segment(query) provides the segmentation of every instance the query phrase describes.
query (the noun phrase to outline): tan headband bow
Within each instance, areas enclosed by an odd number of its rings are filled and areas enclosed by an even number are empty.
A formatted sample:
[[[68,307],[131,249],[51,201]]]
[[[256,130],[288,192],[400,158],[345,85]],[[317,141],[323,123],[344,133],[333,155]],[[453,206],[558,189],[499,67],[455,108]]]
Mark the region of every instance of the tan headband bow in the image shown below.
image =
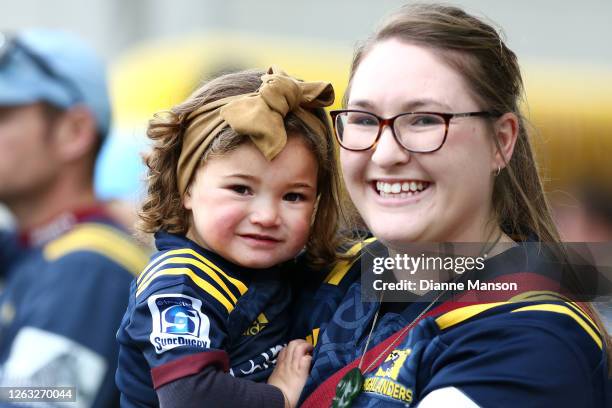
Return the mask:
[[[261,78],[263,83],[256,92],[228,97],[204,105],[191,113],[186,119],[189,124],[184,133],[183,145],[177,168],[179,193],[183,196],[204,152],[213,140],[228,125],[238,134],[247,135],[267,159],[271,160],[282,151],[287,141],[287,135],[283,120],[289,112],[293,112],[321,139],[321,143],[327,145],[326,126],[319,118],[308,110],[328,106],[334,102],[334,91],[332,85],[326,82],[303,82],[289,76],[276,67],[272,67]]]

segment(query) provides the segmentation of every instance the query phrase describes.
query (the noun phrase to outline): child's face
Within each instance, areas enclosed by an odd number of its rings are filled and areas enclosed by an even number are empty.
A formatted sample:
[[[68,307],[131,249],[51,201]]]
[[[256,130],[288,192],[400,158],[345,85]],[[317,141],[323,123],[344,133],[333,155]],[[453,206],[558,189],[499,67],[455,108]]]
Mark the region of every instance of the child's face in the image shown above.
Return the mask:
[[[267,161],[259,150],[250,142],[244,143],[234,150],[222,156],[210,158],[197,172],[194,181],[184,199],[185,208],[192,211],[194,223],[190,226],[187,236],[203,247],[212,250],[231,262],[250,268],[266,268],[293,258],[307,242],[316,199],[317,173],[317,159],[299,137],[289,137],[286,147],[271,162]]]

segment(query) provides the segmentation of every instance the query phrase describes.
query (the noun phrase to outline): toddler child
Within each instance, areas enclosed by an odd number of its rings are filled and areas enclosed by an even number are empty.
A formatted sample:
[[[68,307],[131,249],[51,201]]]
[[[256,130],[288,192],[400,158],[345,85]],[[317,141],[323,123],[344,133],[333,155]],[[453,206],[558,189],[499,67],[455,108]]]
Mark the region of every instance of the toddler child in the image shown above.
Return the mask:
[[[323,108],[334,101],[332,84],[321,82],[301,82],[273,68],[266,73],[251,71],[223,75],[206,83],[184,102],[164,114],[158,114],[149,124],[148,135],[154,142],[152,153],[145,159],[149,168],[148,193],[141,212],[143,231],[155,234],[156,253],[149,264],[132,284],[129,305],[117,335],[120,346],[119,365],[116,380],[121,393],[122,406],[295,407],[309,370],[311,346],[303,340],[291,342],[279,357],[279,351],[286,345],[291,317],[289,308],[292,297],[288,278],[297,268],[294,258],[305,249],[305,259],[313,266],[333,263],[338,245],[336,230],[340,214],[338,172],[330,128]],[[277,357],[282,364],[272,373]]]

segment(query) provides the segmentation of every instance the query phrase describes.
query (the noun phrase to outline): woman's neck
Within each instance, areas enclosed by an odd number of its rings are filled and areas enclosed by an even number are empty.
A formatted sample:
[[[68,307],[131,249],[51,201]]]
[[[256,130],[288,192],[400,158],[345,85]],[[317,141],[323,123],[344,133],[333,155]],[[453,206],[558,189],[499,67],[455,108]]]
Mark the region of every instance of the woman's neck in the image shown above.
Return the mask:
[[[421,243],[417,242],[410,244],[403,248],[389,248],[389,258],[406,260],[414,267],[408,270],[404,267],[400,268],[394,268],[393,273],[397,282],[405,280],[415,282],[410,292],[420,296],[430,291],[420,289],[420,281],[424,280],[436,283],[452,281],[458,276],[456,270],[443,268],[442,270],[429,268],[429,265],[438,265],[443,264],[450,257],[460,256],[476,260],[479,258],[488,259],[499,254],[516,245],[512,239],[497,226],[488,232],[481,235],[482,239],[478,241],[453,241],[444,246],[444,243]]]

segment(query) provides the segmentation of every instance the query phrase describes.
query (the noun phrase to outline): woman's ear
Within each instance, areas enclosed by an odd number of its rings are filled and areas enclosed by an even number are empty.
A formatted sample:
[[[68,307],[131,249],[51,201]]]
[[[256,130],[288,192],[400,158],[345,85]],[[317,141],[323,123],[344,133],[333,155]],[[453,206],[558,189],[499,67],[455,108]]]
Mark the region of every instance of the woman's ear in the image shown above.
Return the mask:
[[[519,121],[517,115],[511,112],[507,112],[500,117],[494,124],[494,130],[497,143],[494,146],[495,151],[492,166],[492,172],[505,168],[512,156],[519,132]]]

